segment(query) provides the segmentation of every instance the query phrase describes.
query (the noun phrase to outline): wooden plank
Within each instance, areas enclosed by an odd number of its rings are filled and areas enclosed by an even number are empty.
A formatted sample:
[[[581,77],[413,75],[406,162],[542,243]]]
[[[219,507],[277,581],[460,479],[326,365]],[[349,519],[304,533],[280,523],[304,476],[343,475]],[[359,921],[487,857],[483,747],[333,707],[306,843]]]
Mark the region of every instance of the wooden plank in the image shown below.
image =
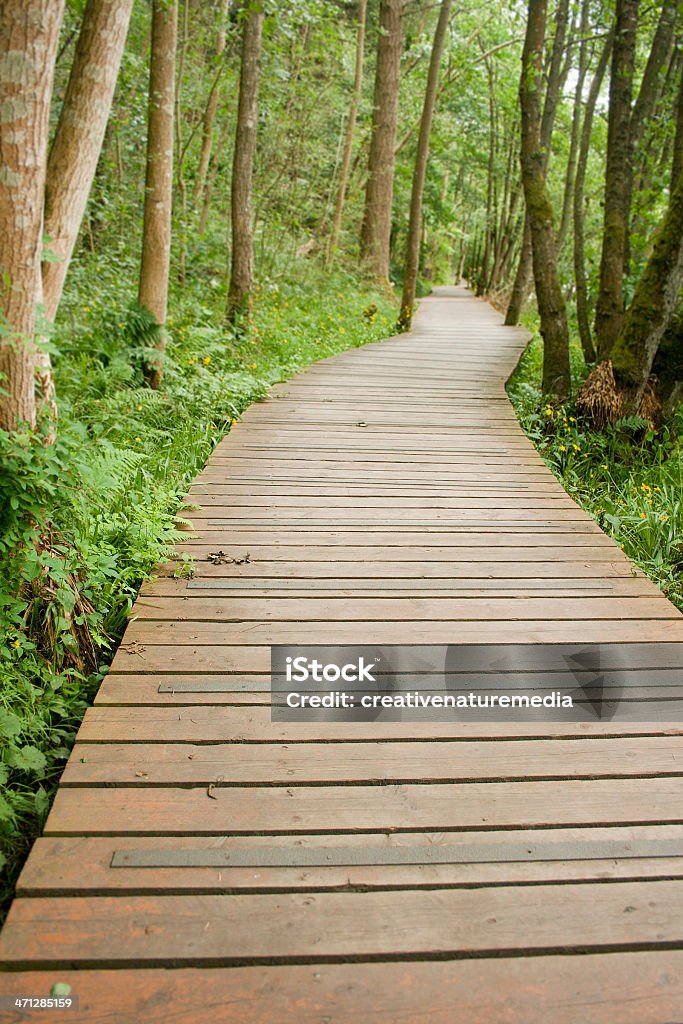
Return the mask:
[[[585,596],[558,598],[549,603],[546,597],[500,597],[435,598],[430,596],[392,597],[358,594],[351,598],[331,596],[297,597],[284,594],[272,597],[254,597],[235,594],[224,598],[213,593],[189,602],[182,597],[142,597],[137,600],[127,637],[142,642],[147,639],[154,643],[190,642],[202,638],[220,643],[221,630],[207,629],[202,623],[279,622],[308,622],[323,614],[328,622],[413,622],[424,619],[430,622],[540,620],[545,616],[546,621],[645,618],[681,620],[681,613],[662,596],[614,597],[589,598]],[[158,623],[152,631],[146,623],[151,621]]]
[[[39,840],[18,882],[17,893],[22,896],[128,894],[198,892],[328,890],[358,887],[375,889],[452,887],[590,880],[676,878],[683,877],[683,857],[631,857],[608,859],[559,859],[538,861],[478,862],[368,866],[351,863],[342,867],[231,867],[227,870],[207,867],[112,868],[112,858],[117,851],[186,851],[192,856],[214,851],[249,851],[267,847],[289,851],[354,848],[358,846],[386,849],[459,845],[465,852],[473,844],[494,843],[502,848],[511,844],[553,844],[614,842],[633,843],[683,842],[683,826],[619,826],[610,828],[516,830],[499,832],[362,834],[313,835],[178,837],[46,837]]]
[[[142,749],[139,744],[77,744],[62,777],[62,786],[126,785],[131,786],[178,785],[300,784],[330,782],[439,782],[577,778],[670,776],[683,775],[683,739],[665,736],[634,739],[551,740],[547,742],[499,740],[495,745],[473,742],[379,742],[375,745],[349,743],[336,750],[333,758],[321,758],[319,744],[260,744],[247,746],[226,744],[196,745],[158,743]]]
[[[568,722],[354,722],[279,723],[271,721],[270,707],[226,708],[216,704],[213,708],[197,707],[180,708],[158,705],[153,709],[117,707],[94,707],[88,710],[78,734],[79,741],[96,743],[127,742],[157,743],[163,742],[212,743],[228,742],[307,742],[320,741],[328,743],[371,741],[393,738],[407,740],[463,738],[467,740],[522,737],[533,738],[616,735],[621,736],[657,735],[683,735],[683,722],[674,721],[649,723],[612,721]],[[140,665],[137,659],[129,664],[130,673],[140,673]],[[266,649],[268,664],[270,651]]]
[[[6,963],[15,967],[69,965],[76,958],[87,967],[156,965],[170,962],[178,966],[259,963],[361,959],[376,957],[465,957],[474,953],[558,953],[572,950],[607,951],[670,948],[682,940],[683,881],[665,881],[578,884],[409,892],[225,895],[103,897],[16,899],[0,940],[0,953]],[[59,920],[59,940],[55,943],[51,923]]]
[[[257,786],[236,788],[216,786],[209,795],[208,787],[184,788],[60,788],[45,827],[45,835],[226,834],[297,832],[435,831],[625,824],[679,824],[683,822],[680,778],[633,778],[601,780],[389,785]]]
[[[102,683],[96,698],[96,704],[143,705],[163,705],[174,704],[197,705],[241,705],[260,704],[271,705],[269,677],[255,673],[250,676],[210,675],[177,675],[126,675],[108,674]],[[671,685],[648,687],[646,696],[650,699],[683,699],[680,686],[677,693],[673,692]],[[641,699],[644,695],[642,691],[628,691],[628,699]],[[614,695],[624,700],[623,690]]]
[[[231,1024],[345,1024],[349,1021],[408,1022],[412,1024],[453,1024],[456,1006],[458,1024],[610,1024],[669,1024],[677,1020],[683,1000],[683,951],[661,951],[516,958],[484,958],[455,961],[297,965],[229,968],[141,969],[123,974],[117,970],[67,970],[0,974],[0,992],[48,996],[55,981],[68,983],[81,999],[79,1011],[60,1011],[59,1020],[106,1024],[139,1020],[150,1024],[214,1024],[218,1020]],[[9,1010],[7,1024],[17,1024],[26,1018]]]

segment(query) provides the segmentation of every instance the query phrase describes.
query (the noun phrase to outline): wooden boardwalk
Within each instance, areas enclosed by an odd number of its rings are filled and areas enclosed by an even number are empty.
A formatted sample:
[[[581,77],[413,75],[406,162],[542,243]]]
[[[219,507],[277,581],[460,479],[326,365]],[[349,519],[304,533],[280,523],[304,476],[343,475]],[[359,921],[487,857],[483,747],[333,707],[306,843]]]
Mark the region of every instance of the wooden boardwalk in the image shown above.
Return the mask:
[[[40,1011],[40,1021],[280,1024],[385,1024],[674,1024],[683,1018],[683,723],[270,723],[268,679],[270,643],[640,642],[683,641],[683,617],[566,495],[521,432],[503,387],[526,341],[522,331],[503,327],[498,313],[460,289],[440,289],[422,304],[412,333],[320,362],[254,405],[220,445],[193,486],[195,537],[182,547],[197,558],[193,579],[161,578],[143,588],[123,643],[78,736],[44,834],[28,859],[0,944],[2,995],[46,996],[56,981],[70,984],[80,1010]],[[582,842],[625,843],[612,858],[580,856]],[[425,851],[445,845],[461,850],[452,863],[426,863]],[[319,863],[326,848],[350,849],[349,862]],[[520,844],[546,853],[522,860]],[[7,1009],[1,1020],[33,1020]]]

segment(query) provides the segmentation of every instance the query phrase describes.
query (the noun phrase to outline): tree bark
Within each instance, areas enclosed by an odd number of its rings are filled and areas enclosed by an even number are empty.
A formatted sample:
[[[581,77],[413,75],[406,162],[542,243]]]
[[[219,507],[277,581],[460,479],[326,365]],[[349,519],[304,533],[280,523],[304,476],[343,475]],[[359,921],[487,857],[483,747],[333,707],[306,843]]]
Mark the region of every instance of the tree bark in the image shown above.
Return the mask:
[[[147,362],[144,368],[145,379],[150,387],[157,388],[161,382],[167,308],[170,260],[173,174],[175,78],[178,11],[176,3],[169,5],[163,0],[153,0],[148,117],[147,155],[143,224],[143,241],[138,300],[140,304],[152,313],[160,329],[157,345],[159,356]]]
[[[602,360],[608,356],[620,332],[624,316],[624,297],[623,274],[628,226],[626,202],[629,193],[628,172],[631,151],[629,137],[631,117],[632,90],[638,11],[638,0],[617,0],[609,96],[608,132],[605,178],[603,239],[600,270],[600,283],[595,318],[598,354]]]
[[[379,284],[389,284],[391,223],[395,153],[403,30],[402,24],[403,0],[380,0],[380,31],[378,43],[373,106],[372,130],[368,166],[364,213],[361,235],[361,261],[365,274]]]
[[[663,72],[669,60],[674,44],[676,17],[676,4],[664,1],[639,90],[633,106],[629,128],[629,148],[624,205],[627,229],[625,235],[624,258],[624,274],[628,274],[630,262],[630,235],[632,198],[634,186],[635,156],[642,142],[645,129],[654,113],[661,90]]]
[[[0,307],[3,323],[0,339],[0,428],[12,432],[23,422],[34,428],[36,421],[35,379],[36,361],[35,337],[37,305],[40,297],[42,228],[50,106],[54,69],[64,5],[62,0],[2,0],[0,11],[0,146]]]
[[[548,169],[553,130],[559,97],[568,69],[563,69],[562,61],[564,53],[569,16],[569,0],[558,0],[555,13],[556,27],[550,61],[540,132],[544,174]],[[511,326],[518,324],[524,302],[527,296],[533,267],[531,232],[528,216],[525,212],[522,246],[510,300],[506,313],[505,324]]]
[[[553,213],[546,186],[543,148],[541,133],[541,107],[540,98],[547,0],[529,0],[527,29],[522,58],[522,70],[519,90],[522,120],[521,147],[521,170],[532,240],[532,260],[544,348],[542,385],[545,393],[562,400],[567,396],[570,384],[568,334],[564,301],[560,286],[557,270]]]
[[[674,315],[683,283],[683,174],[680,170],[666,213],[657,233],[656,240],[625,317],[623,327],[610,355],[617,384],[622,394],[624,414],[637,413],[661,340]],[[679,89],[676,146],[683,145],[683,77]]]
[[[219,20],[214,51],[214,64],[217,68],[211,87],[202,121],[202,137],[199,162],[193,193],[193,199],[196,205],[204,194],[213,143],[213,130],[218,104],[220,90],[221,72],[220,63],[226,47],[226,22],[230,0],[221,0],[218,16]]]
[[[357,116],[362,92],[363,68],[367,8],[367,0],[358,0],[358,23],[354,83],[346,130],[332,225],[327,247],[326,260],[328,266],[332,265],[339,239],[352,155]]]
[[[573,255],[578,329],[584,357],[588,364],[596,361],[596,353],[592,338],[588,306],[588,291],[585,268],[584,191],[587,161],[590,148],[593,119],[596,104],[610,57],[613,40],[613,32],[609,33],[590,85],[584,113],[574,186],[573,205],[574,244]]]
[[[49,322],[55,318],[74,246],[77,238],[101,151],[131,14],[132,0],[89,0],[86,6],[65,95],[47,164],[44,231],[49,249],[59,260],[42,263],[42,274],[45,314]]]
[[[562,211],[557,240],[557,249],[558,255],[562,252],[571,220],[573,196],[581,129],[581,109],[583,101],[584,84],[587,72],[588,58],[588,45],[587,38],[589,30],[589,0],[583,0],[581,11],[581,17],[578,70],[575,91],[575,95],[569,151],[565,176]]]
[[[238,113],[234,147],[231,195],[231,213],[232,235],[231,266],[226,317],[232,321],[249,306],[253,284],[253,240],[252,185],[254,156],[257,137],[258,97],[264,12],[258,5],[247,5],[244,16]]]
[[[398,324],[399,330],[408,330],[411,324],[416,292],[420,251],[420,236],[422,221],[422,206],[425,178],[429,152],[429,143],[438,83],[439,69],[449,22],[452,0],[442,0],[440,11],[433,42],[427,81],[412,184],[406,258],[402,296]]]

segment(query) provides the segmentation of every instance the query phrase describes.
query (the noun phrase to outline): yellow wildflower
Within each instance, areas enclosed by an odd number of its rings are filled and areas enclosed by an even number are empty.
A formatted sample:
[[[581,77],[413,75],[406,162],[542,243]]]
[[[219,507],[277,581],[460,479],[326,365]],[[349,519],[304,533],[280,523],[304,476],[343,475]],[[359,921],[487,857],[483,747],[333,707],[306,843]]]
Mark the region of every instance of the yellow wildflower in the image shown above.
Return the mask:
[[[643,512],[640,513],[640,518],[642,519],[646,518],[646,514]]]
[[[564,452],[567,450],[565,446],[566,445],[560,445],[559,448],[560,451]]]
[[[204,365],[208,365],[211,361],[211,356],[206,356],[205,358],[204,356],[203,363]]]

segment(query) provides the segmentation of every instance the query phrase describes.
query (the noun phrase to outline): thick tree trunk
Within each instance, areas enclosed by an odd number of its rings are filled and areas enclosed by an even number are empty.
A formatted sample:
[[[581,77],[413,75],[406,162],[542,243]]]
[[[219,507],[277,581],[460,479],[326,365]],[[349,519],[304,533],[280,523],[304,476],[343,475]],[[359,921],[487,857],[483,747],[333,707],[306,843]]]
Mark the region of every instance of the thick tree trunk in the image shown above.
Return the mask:
[[[569,17],[569,0],[558,0],[555,12],[555,32],[548,73],[548,79],[543,107],[540,130],[544,175],[548,168],[554,123],[560,94],[565,80],[568,68],[563,68],[563,60]],[[531,234],[528,216],[525,214],[522,244],[513,288],[505,319],[506,325],[513,326],[518,324],[524,302],[527,297],[533,269]]]
[[[53,77],[63,6],[62,0],[2,0],[0,7],[0,104],[0,288],[0,308],[3,324],[0,340],[0,428],[12,432],[21,422],[36,426],[35,382],[36,357],[35,336],[37,304],[41,295],[41,248],[49,116]]]
[[[577,317],[580,339],[586,363],[593,363],[596,359],[596,352],[592,339],[588,303],[588,291],[585,266],[584,201],[584,191],[587,161],[590,148],[593,119],[596,104],[610,57],[614,34],[610,32],[605,44],[590,85],[584,113],[574,186],[573,205],[574,244],[573,253]]]
[[[661,341],[674,315],[683,283],[683,172],[679,170],[678,179],[673,190],[667,211],[658,231],[653,248],[625,317],[622,331],[610,354],[616,382],[622,393],[623,411],[627,414],[637,412]],[[675,148],[683,145],[683,77],[679,89]]]
[[[363,68],[367,6],[367,0],[359,0],[355,69],[353,90],[347,123],[333,219],[327,248],[326,259],[328,266],[332,266],[340,234],[353,148],[353,144],[359,106],[362,92]]]
[[[253,236],[252,191],[253,166],[257,135],[258,97],[264,12],[258,5],[247,5],[244,16],[239,99],[234,151],[231,196],[231,214],[232,234],[231,267],[227,308],[228,321],[233,321],[250,303],[253,286]]]
[[[393,195],[394,162],[397,126],[400,72],[403,33],[402,26],[403,0],[380,0],[380,31],[378,43],[373,106],[373,115],[363,222],[361,233],[361,262],[366,275],[380,284],[389,284],[392,201]]]
[[[420,251],[420,235],[422,223],[422,204],[425,178],[429,152],[429,143],[438,83],[439,69],[449,22],[452,0],[442,0],[440,12],[434,36],[427,81],[415,164],[413,176],[403,289],[398,324],[399,330],[406,330],[410,328],[415,300]]]
[[[67,87],[47,164],[44,231],[49,249],[59,260],[43,263],[42,272],[45,315],[52,322],[56,314],[74,245],[77,238],[101,151],[131,14],[132,0],[89,0],[86,6]]]
[[[165,337],[164,326],[166,321],[170,262],[173,169],[175,76],[175,63],[178,13],[176,4],[169,5],[163,0],[153,0],[148,119],[147,156],[143,224],[143,243],[138,298],[140,304],[152,313],[161,329],[158,343],[159,357],[148,362],[144,369],[145,377],[150,387],[157,388],[161,380]]]
[[[542,62],[546,17],[546,0],[529,0],[527,28],[522,60],[522,71],[519,90],[522,120],[521,147],[522,177],[532,239],[533,270],[544,346],[543,373],[543,391],[561,400],[567,397],[569,387],[569,363],[568,332],[564,302],[557,273],[553,212],[546,186],[541,131],[541,109],[540,96],[542,76]]]
[[[674,45],[676,18],[676,4],[664,1],[639,90],[634,103],[629,128],[629,150],[624,205],[627,228],[625,236],[624,257],[624,274],[628,274],[630,262],[630,235],[632,198],[634,186],[635,156],[642,143],[645,128],[653,115],[661,92],[663,73],[668,63]]]
[[[226,45],[226,23],[230,0],[221,0],[218,15],[218,25],[214,53],[214,63],[215,73],[202,121],[202,137],[199,162],[193,193],[193,199],[196,205],[204,194],[213,143],[213,130],[218,104],[222,71],[221,64]]]
[[[608,356],[620,332],[624,316],[624,297],[623,274],[629,218],[626,208],[631,148],[629,138],[638,8],[638,0],[617,0],[615,29],[610,82],[607,149],[605,179],[603,240],[600,270],[600,284],[595,317],[598,355],[603,359]]]

